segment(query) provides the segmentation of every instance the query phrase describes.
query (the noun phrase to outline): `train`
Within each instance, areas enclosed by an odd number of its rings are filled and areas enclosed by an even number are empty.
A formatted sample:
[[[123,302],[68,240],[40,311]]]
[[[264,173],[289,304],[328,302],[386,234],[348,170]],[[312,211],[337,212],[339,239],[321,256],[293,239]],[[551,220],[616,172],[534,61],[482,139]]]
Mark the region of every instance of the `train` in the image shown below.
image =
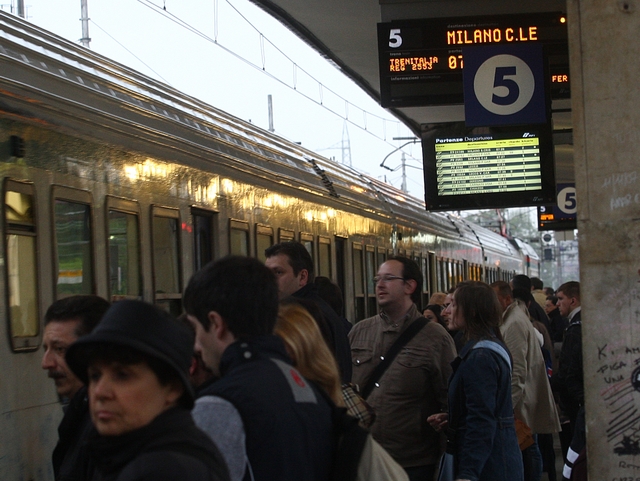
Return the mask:
[[[425,279],[422,295],[425,302],[434,291],[444,291],[464,278],[490,282],[519,274],[538,275],[540,261],[532,247],[521,241],[510,240],[451,213],[428,213],[422,201],[376,179],[310,151],[12,15],[0,11],[0,168],[1,196],[0,289],[5,301],[0,318],[5,333],[0,339],[0,480],[53,480],[50,458],[63,412],[53,384],[40,367],[44,311],[55,300],[72,294],[98,294],[112,301],[129,298],[144,299],[179,315],[182,292],[190,276],[209,261],[231,253],[264,259],[264,249],[277,242],[295,240],[304,244],[314,259],[316,274],[331,278],[344,292],[346,317],[354,323],[377,312],[373,280],[378,265],[393,253],[410,257],[420,265]]]

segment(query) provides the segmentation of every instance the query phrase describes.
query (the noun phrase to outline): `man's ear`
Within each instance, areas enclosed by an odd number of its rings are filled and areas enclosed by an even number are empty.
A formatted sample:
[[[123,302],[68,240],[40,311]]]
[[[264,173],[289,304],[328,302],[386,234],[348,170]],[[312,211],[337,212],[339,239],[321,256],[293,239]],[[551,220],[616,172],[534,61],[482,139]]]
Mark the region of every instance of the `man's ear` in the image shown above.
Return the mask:
[[[302,269],[299,273],[299,281],[301,286],[303,287],[307,285],[309,280],[309,273],[307,269]]]
[[[231,333],[230,332],[226,323],[222,317],[215,311],[211,311],[208,313],[208,317],[211,324],[210,330],[214,335],[216,339],[221,340]]]
[[[405,292],[410,295],[414,293],[417,288],[417,281],[413,279],[409,279],[405,280]]]

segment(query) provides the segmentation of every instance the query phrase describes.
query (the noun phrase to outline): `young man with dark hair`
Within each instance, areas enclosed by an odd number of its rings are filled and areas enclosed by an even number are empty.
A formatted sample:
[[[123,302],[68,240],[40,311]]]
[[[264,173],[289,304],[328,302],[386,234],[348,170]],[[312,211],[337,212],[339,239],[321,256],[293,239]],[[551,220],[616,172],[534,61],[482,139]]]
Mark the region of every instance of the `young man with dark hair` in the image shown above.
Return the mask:
[[[328,480],[333,448],[332,433],[332,408],[317,388],[306,381],[291,364],[282,340],[273,334],[278,310],[278,285],[272,272],[257,260],[245,257],[230,256],[205,266],[191,278],[183,299],[186,312],[196,331],[195,350],[201,354],[204,362],[220,379],[200,392],[192,413],[195,423],[212,438],[227,461],[232,480],[241,480],[250,471],[255,479],[293,481],[304,479]]]
[[[430,415],[447,411],[447,382],[452,370],[450,363],[455,359],[455,348],[452,338],[440,324],[428,321],[403,347],[376,383],[367,399],[376,411],[376,419],[370,429],[373,436],[406,471],[411,481],[432,480],[441,454],[442,435],[431,428],[426,421]],[[417,305],[422,288],[422,275],[416,263],[408,258],[393,256],[381,265],[374,280],[377,301],[380,308],[380,314],[357,323],[350,332],[351,350],[354,367],[353,381],[362,389],[368,384],[375,368],[383,361],[394,342],[412,325],[422,317]]]
[[[92,332],[110,306],[105,299],[92,295],[78,295],[61,299],[53,303],[45,313],[44,324],[42,368],[48,371],[48,376],[54,380],[58,396],[63,402],[68,403],[65,409],[65,414],[58,428],[59,440],[53,452],[52,459],[55,481],[84,479],[88,468],[87,457],[83,446],[92,427],[88,409],[87,390],[80,379],[75,376],[66,363],[65,354],[69,346],[78,339]]]
[[[584,446],[584,389],[581,321],[581,309],[580,282],[571,281],[563,284],[557,289],[558,307],[560,314],[568,319],[569,324],[565,331],[557,372],[551,377],[551,385],[558,394],[561,407],[569,419],[571,437],[560,438],[563,443],[562,447],[566,462],[564,472],[570,473],[573,465]],[[570,447],[566,444],[570,440]]]
[[[317,304],[329,326],[331,333],[331,341],[329,345],[337,361],[343,384],[351,380],[352,369],[349,344],[347,336],[348,331],[340,317],[318,294],[314,281],[314,272],[313,261],[309,253],[302,243],[290,241],[273,245],[265,250],[266,259],[265,264],[275,275],[278,285],[278,291],[280,300],[291,297],[302,299],[309,299]]]
[[[560,355],[558,371],[551,377],[552,387],[559,393],[561,405],[565,414],[569,417],[573,433],[577,415],[579,409],[584,403],[584,389],[582,351],[580,286],[579,282],[571,281],[561,285],[557,290],[558,306],[561,315],[569,319],[569,324],[565,331],[564,339]]]

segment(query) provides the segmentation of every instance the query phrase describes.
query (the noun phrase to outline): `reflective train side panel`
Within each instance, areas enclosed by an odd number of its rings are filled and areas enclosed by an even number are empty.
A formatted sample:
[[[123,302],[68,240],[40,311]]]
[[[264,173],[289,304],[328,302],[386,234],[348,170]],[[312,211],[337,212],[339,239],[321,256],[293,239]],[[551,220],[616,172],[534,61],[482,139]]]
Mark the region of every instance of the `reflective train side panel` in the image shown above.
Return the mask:
[[[5,13],[0,12],[0,292],[4,300],[0,313],[0,435],[0,480],[53,480],[50,458],[63,412],[52,382],[41,368],[43,313],[54,300],[71,294],[94,293],[114,301],[125,298],[139,298],[156,303],[177,314],[181,312],[181,294],[191,274],[207,262],[230,253],[263,258],[265,248],[279,241],[294,239],[303,242],[313,256],[317,274],[332,278],[344,291],[346,317],[354,322],[377,313],[372,279],[379,264],[394,252],[409,256],[419,263],[426,279],[422,300],[467,278],[490,281],[507,278],[526,269],[520,248],[502,237],[452,215],[426,213],[422,202],[370,177],[326,159],[149,78]]]

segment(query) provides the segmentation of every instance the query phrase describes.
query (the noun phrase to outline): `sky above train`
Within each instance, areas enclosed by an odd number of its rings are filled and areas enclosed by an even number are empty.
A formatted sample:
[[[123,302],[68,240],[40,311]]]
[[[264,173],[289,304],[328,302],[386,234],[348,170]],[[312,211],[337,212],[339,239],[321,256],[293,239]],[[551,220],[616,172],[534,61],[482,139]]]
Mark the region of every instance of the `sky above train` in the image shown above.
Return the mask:
[[[268,95],[272,96],[274,129],[277,134],[337,161],[348,160],[345,147],[349,142],[352,167],[400,188],[402,180],[400,165],[403,150],[406,157],[407,189],[415,198],[424,199],[420,144],[408,144],[402,151],[392,152],[408,141],[392,139],[413,137],[411,132],[337,69],[286,28],[247,0],[88,0],[89,32],[91,50],[168,84],[231,114],[265,129],[269,128]],[[28,21],[78,44],[82,36],[80,0],[25,0]],[[382,160],[394,171],[379,167]],[[1,7],[8,12],[9,4]]]

